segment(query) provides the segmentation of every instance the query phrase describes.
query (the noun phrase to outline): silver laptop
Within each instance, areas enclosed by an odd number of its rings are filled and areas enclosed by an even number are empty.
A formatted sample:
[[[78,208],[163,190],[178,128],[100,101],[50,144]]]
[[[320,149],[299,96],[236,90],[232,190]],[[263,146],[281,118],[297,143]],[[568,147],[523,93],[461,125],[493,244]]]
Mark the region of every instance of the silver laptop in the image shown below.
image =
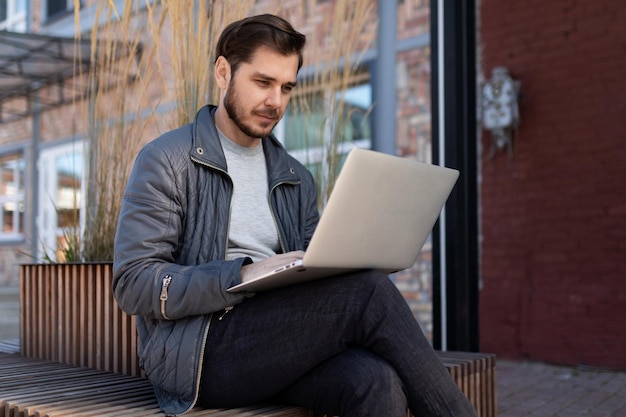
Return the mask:
[[[459,175],[459,171],[360,148],[355,148],[349,153],[303,259],[280,267],[275,270],[230,288],[231,292],[243,291],[256,292],[359,270],[374,269],[386,274],[412,267]]]

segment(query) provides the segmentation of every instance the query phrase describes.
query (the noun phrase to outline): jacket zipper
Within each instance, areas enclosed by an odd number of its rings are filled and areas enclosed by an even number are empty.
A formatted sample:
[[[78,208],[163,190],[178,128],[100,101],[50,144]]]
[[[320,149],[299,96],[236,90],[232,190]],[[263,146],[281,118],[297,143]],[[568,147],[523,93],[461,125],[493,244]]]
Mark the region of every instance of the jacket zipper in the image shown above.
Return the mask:
[[[171,283],[172,279],[171,275],[167,275],[162,279],[162,284],[160,296],[161,308],[161,313],[164,319],[168,320],[170,319],[166,314],[165,309],[165,305],[168,298],[168,288]]]
[[[180,414],[185,414],[195,407],[199,393],[199,387],[201,379],[201,373],[206,345],[207,337],[213,315],[212,313],[208,319],[203,336],[201,348],[199,357],[197,377],[195,383],[195,397],[189,408]],[[165,313],[165,302],[168,298],[168,288],[171,283],[172,278],[170,275],[166,275],[163,279],[160,297],[161,305],[161,314],[165,319],[169,320],[169,317]],[[219,318],[220,320],[235,307],[230,305]]]
[[[202,368],[203,366],[204,356],[209,329],[213,318],[213,314],[211,314],[208,319],[202,339],[202,343],[198,362],[197,373],[197,377],[195,383],[195,391],[194,398],[189,408],[180,414],[185,414],[192,410],[196,405],[198,399]],[[228,172],[214,165],[208,164],[195,158],[191,157],[193,161],[222,173],[231,181],[231,185],[234,187],[232,179],[228,173]],[[230,218],[232,214],[232,195],[231,193],[229,204],[228,226],[226,235],[225,248],[228,249],[228,240],[230,225]],[[234,305],[226,308],[223,314],[219,317],[220,321],[228,312],[234,308]],[[217,225],[216,227],[215,233],[217,236]]]
[[[194,157],[190,157],[192,161],[204,166],[222,173],[230,180],[231,184],[234,189],[234,184],[232,179],[226,170],[211,164],[201,161]],[[228,238],[230,230],[230,220],[232,213],[232,192],[231,194],[229,204],[228,226],[227,229],[225,245],[226,251],[228,247]],[[217,226],[216,224],[214,239],[217,234]]]
[[[234,309],[234,304],[233,306],[229,306],[225,308],[223,313],[219,316],[218,320],[221,321],[225,316],[227,314],[232,310]]]
[[[284,239],[282,235],[276,218],[274,206],[272,202],[272,195],[275,189],[279,186],[285,184],[298,185],[300,182],[294,182],[284,181],[278,183],[273,186],[269,192],[268,197],[268,202],[271,210],[270,211],[277,233],[282,252],[284,253],[287,251],[286,247],[284,243]]]
[[[284,239],[278,226],[278,222],[277,222],[274,208],[271,197],[275,189],[279,186],[285,184],[297,185],[300,183],[297,181],[283,181],[275,184],[270,190],[268,194],[268,202],[270,206],[270,211],[278,235],[279,241],[281,248],[281,250],[284,254],[286,251],[286,247],[284,243]],[[191,160],[195,161],[195,162],[207,167],[223,173],[228,177],[232,184],[232,179],[226,170],[211,164],[201,161],[196,158],[195,159],[192,155]],[[230,226],[230,217],[232,214],[232,194],[229,204],[229,216],[228,227],[226,237],[225,248],[229,247],[228,246],[228,238]]]
[[[201,375],[203,364],[207,338],[213,315],[212,313],[208,319],[203,335],[201,348],[199,358],[197,372],[197,377],[195,383],[195,395],[193,400],[189,408],[181,413],[181,415],[185,414],[192,410],[196,405],[198,399],[199,393],[199,388],[201,380]]]

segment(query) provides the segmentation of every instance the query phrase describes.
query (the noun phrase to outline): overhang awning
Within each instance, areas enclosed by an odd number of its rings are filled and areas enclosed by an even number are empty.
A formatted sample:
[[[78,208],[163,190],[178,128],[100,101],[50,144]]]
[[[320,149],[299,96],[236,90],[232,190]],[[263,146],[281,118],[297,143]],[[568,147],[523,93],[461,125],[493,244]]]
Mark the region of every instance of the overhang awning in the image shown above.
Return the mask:
[[[86,74],[90,66],[91,39],[78,39],[28,33],[0,31],[0,123],[31,116],[36,109],[45,110],[45,108],[71,103],[74,98],[86,96],[88,89],[87,81],[76,78],[76,74]],[[121,56],[125,48],[118,48],[118,52]],[[45,93],[36,94],[46,89]]]
[[[90,51],[90,40],[76,42],[74,38],[65,38],[42,35],[4,31],[0,31],[0,123],[31,115],[33,111],[33,101],[36,97],[35,93],[43,88],[54,86],[58,87],[56,94],[47,94],[45,100],[38,100],[42,106],[54,106],[65,103],[72,98],[67,96],[65,81],[73,77],[76,71],[84,71],[89,67]],[[74,57],[81,57],[80,61]]]

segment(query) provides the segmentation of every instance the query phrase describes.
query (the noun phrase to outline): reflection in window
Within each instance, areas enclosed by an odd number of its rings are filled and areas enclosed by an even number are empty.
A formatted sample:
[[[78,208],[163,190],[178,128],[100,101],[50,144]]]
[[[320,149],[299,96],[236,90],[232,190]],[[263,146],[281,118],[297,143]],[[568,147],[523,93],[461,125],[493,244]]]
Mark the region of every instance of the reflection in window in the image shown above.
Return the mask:
[[[0,240],[20,238],[24,236],[24,206],[25,194],[24,189],[25,161],[23,153],[16,153],[0,156],[0,210],[2,217],[2,228],[0,232]]]
[[[78,244],[78,235],[80,232],[80,210],[82,166],[80,155],[76,154],[62,155],[56,158],[57,180],[57,196],[56,203],[57,225],[58,229],[57,236],[57,260],[62,261],[67,260],[65,254],[70,248],[70,246]]]
[[[308,154],[312,157],[315,153],[311,150],[323,146],[325,138],[326,120],[329,115],[327,110],[331,107],[336,107],[338,101],[342,98],[341,93],[336,93],[330,104],[327,97],[318,94],[307,101],[308,109],[297,111],[293,106],[289,107],[285,116],[284,145],[288,151],[309,150]],[[371,108],[371,87],[368,83],[348,89],[343,96],[344,106],[336,113],[333,122],[337,126],[338,133],[337,138],[340,143],[371,140],[371,133],[369,115]]]
[[[316,180],[322,206],[334,183],[334,179],[342,166],[348,152],[354,147],[370,148],[371,144],[371,133],[370,114],[372,107],[372,90],[368,81],[352,86],[344,92],[309,92],[293,97],[282,122],[277,126],[275,134],[289,152],[312,172]]]
[[[47,0],[46,5],[47,17],[49,18],[54,16],[72,9],[73,7],[73,0]]]

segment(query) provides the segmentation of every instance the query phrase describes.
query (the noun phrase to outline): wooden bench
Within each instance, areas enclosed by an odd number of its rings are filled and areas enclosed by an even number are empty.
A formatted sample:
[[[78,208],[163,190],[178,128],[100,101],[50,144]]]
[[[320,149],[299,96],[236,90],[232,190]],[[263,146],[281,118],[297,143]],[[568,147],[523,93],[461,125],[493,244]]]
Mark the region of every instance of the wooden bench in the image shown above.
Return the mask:
[[[131,416],[136,417],[163,416],[158,406],[150,384],[147,379],[110,372],[79,367],[3,353],[0,353],[0,417],[34,417],[91,416],[106,417]],[[225,410],[209,410],[195,409],[187,415],[195,417],[208,416],[237,416],[314,417],[311,412],[302,408],[273,405]]]
[[[21,265],[20,270],[20,354],[0,355],[0,366],[3,370],[0,380],[0,417],[93,415],[98,416],[162,416],[148,382],[141,373],[136,355],[137,342],[134,319],[123,312],[117,307],[111,293],[112,274],[110,264],[57,264],[53,265]],[[477,409],[478,417],[494,417],[496,413],[495,382],[495,357],[489,354],[462,352],[437,352],[455,381]],[[315,417],[311,411],[296,407],[271,405],[243,409],[223,410],[210,410],[194,409],[189,416],[270,416]]]

